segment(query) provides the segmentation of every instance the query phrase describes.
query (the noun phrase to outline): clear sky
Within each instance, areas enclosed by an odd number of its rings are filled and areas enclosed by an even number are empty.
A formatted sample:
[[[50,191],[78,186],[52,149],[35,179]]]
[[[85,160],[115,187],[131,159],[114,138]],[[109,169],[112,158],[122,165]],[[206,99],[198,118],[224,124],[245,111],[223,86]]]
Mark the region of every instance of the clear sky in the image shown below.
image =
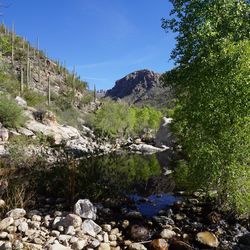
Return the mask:
[[[11,5],[7,8],[2,10],[4,22],[10,27],[13,21],[15,24],[17,33],[25,37],[34,45],[38,36],[40,41],[40,47],[45,50],[51,58],[66,62],[68,68],[72,69],[74,65],[78,74],[89,83],[90,88],[92,88],[95,83],[98,89],[108,89],[112,87],[116,81],[131,72],[141,69],[150,69],[160,73],[173,68],[173,62],[169,61],[170,53],[173,48],[175,43],[173,34],[165,32],[161,27],[161,18],[168,16],[171,6],[168,0],[2,0],[3,3]]]

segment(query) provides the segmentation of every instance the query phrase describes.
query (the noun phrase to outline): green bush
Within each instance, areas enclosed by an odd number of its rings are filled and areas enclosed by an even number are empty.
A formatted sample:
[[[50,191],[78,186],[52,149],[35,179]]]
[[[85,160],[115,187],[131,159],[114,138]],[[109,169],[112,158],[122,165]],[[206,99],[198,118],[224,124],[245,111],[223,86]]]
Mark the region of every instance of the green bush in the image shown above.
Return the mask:
[[[34,106],[45,104],[47,100],[46,96],[40,94],[34,91],[27,89],[26,88],[23,94],[23,98],[27,101],[28,106],[29,106],[36,107]]]
[[[6,97],[0,96],[0,122],[6,127],[19,127],[25,124],[26,118],[23,113],[23,109],[19,106],[17,105],[15,101]]]
[[[162,116],[161,112],[151,107],[147,107],[141,108],[131,107],[125,103],[105,102],[101,108],[89,117],[89,121],[90,125],[98,132],[103,135],[111,137],[125,136],[123,137],[141,135],[146,132],[150,130],[156,131],[159,127]]]

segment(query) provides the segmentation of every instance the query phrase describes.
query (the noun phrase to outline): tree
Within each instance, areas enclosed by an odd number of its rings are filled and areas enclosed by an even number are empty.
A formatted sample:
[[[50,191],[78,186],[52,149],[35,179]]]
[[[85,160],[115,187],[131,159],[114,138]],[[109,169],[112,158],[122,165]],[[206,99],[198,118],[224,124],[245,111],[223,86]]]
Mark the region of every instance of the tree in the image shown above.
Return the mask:
[[[188,176],[195,187],[202,187],[208,189],[217,189],[219,203],[233,207],[239,211],[250,212],[250,129],[250,74],[249,70],[250,60],[250,1],[238,0],[224,0],[198,1],[172,0],[174,8],[171,14],[176,16],[170,20],[163,20],[163,28],[169,28],[178,33],[176,47],[172,54],[177,66],[173,71],[165,74],[165,80],[172,82],[176,89],[178,101],[174,116],[176,129],[185,151],[188,164]]]

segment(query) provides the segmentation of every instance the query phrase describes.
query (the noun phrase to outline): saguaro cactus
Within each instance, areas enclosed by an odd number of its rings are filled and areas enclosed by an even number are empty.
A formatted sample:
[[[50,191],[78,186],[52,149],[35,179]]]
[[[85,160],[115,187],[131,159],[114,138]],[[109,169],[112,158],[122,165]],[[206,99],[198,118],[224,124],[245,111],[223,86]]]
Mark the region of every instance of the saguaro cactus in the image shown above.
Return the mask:
[[[29,88],[29,82],[30,78],[29,80],[30,74],[30,68],[29,53],[29,42],[27,45],[27,54],[26,67],[27,65],[26,70],[27,68],[26,75],[26,80],[27,88]]]
[[[11,43],[12,57],[12,65],[14,65],[14,53],[15,39],[15,31],[14,22],[12,25],[12,34]]]
[[[50,72],[48,72],[48,85],[47,94],[48,102],[48,106],[50,106],[51,102],[51,85]]]
[[[23,92],[24,78],[24,69],[21,65],[21,69],[20,74],[21,74],[20,79],[21,77],[20,82],[20,96],[22,96]]]
[[[96,104],[96,99],[97,95],[96,90],[96,85],[94,83],[94,94],[93,92],[94,97],[94,101]]]

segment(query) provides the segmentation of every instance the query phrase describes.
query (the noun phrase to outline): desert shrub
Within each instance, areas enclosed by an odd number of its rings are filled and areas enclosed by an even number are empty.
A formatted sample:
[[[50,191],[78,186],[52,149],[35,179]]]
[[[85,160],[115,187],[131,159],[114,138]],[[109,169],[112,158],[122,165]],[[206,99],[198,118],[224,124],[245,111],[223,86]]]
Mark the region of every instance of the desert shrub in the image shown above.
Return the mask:
[[[138,108],[134,107],[130,107],[128,104],[120,102],[110,102],[112,101],[104,103],[102,107],[89,117],[89,122],[90,126],[94,128],[98,132],[103,135],[111,137],[126,136],[124,137],[131,136],[140,135],[149,130],[155,131],[159,128],[160,122],[162,116],[161,112],[151,107]]]
[[[42,105],[42,104],[46,103],[47,99],[46,96],[40,94],[35,91],[27,89],[26,88],[23,94],[23,98],[27,101],[28,106],[30,106],[34,107],[38,105]]]
[[[26,121],[27,120],[23,112],[23,109],[13,100],[3,96],[0,96],[0,122],[6,127],[19,127],[23,125]]]

